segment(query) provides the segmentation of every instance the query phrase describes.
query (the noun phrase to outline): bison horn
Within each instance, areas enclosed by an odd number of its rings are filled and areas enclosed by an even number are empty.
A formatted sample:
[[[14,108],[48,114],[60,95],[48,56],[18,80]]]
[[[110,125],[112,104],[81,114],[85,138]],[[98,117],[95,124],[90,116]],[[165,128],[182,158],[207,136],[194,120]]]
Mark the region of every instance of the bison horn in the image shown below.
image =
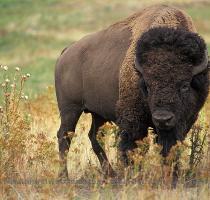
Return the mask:
[[[192,70],[193,75],[196,75],[200,73],[206,69],[207,69],[208,63],[208,54],[207,50],[205,50],[205,54],[202,62],[198,65],[193,67],[193,72]]]
[[[140,65],[137,59],[137,57],[135,57],[135,66],[136,70],[138,70],[142,75],[143,73],[143,69]]]

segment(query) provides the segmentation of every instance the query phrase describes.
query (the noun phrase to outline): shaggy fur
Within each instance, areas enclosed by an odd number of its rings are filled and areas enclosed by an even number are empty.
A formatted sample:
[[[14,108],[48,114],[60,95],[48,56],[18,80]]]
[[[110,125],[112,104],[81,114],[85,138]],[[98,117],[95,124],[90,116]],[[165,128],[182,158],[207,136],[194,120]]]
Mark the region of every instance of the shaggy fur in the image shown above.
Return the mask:
[[[117,123],[121,129],[129,135],[129,142],[122,139],[119,147],[125,152],[128,143],[134,146],[134,141],[145,137],[149,126],[154,127],[157,133],[159,132],[153,124],[151,115],[157,106],[163,106],[175,112],[177,116],[177,125],[173,132],[169,133],[159,133],[162,137],[159,136],[158,142],[164,146],[163,153],[166,156],[172,145],[174,145],[177,139],[183,140],[186,134],[196,119],[197,115],[205,100],[208,92],[208,86],[207,71],[192,78],[192,67],[202,61],[206,47],[204,41],[196,34],[196,30],[190,17],[180,10],[165,6],[159,7],[151,7],[140,15],[134,16],[129,24],[132,33],[131,44],[128,50],[125,58],[120,70],[120,92],[116,110],[118,118]],[[189,93],[180,98],[177,92],[178,88],[174,88],[175,84],[184,80],[193,87]],[[143,75],[135,70],[134,62],[136,54],[136,46],[137,48],[137,58],[140,64],[144,66],[148,71]],[[149,96],[146,98],[148,90],[145,84],[151,84]],[[152,68],[147,67],[149,64]],[[193,111],[189,114],[189,110]],[[166,135],[171,137],[164,137]],[[204,84],[201,86],[201,82]]]
[[[119,98],[116,109],[117,117],[117,124],[123,129],[133,134],[133,138],[139,138],[140,136],[144,137],[147,133],[147,127],[153,125],[149,119],[151,119],[150,115],[147,111],[148,107],[144,102],[144,100],[139,92],[139,83],[141,79],[141,75],[136,71],[134,69],[135,50],[136,48],[137,42],[143,33],[150,29],[154,27],[182,27],[191,31],[195,31],[195,27],[193,26],[191,18],[187,15],[181,11],[172,7],[163,5],[161,6],[153,6],[145,9],[141,12],[134,15],[126,20],[126,25],[130,27],[131,33],[132,31],[131,43],[127,52],[124,60],[120,69],[120,79]],[[143,121],[140,125],[139,121]]]
[[[193,66],[198,65],[204,58],[206,47],[205,42],[195,33],[180,29],[166,28],[167,27],[152,28],[148,32],[144,33],[137,43],[137,59],[143,70],[143,80],[145,81],[146,89],[148,93],[146,99],[149,109],[145,112],[152,113],[159,108],[171,111],[175,114],[176,120],[176,125],[170,133],[161,131],[153,125],[159,136],[159,142],[169,142],[165,147],[166,155],[170,148],[175,142],[177,139],[182,141],[196,119],[199,111],[203,105],[208,93],[208,75],[207,71],[192,77],[192,70]],[[190,86],[188,91],[182,92],[182,87]],[[146,98],[142,95],[144,99]]]
[[[137,48],[136,53],[138,60],[139,64],[144,64],[146,63],[148,59],[145,55],[147,52],[151,51],[155,51],[159,49],[163,49],[166,51],[173,51],[176,53],[177,57],[181,58],[183,63],[188,63],[194,65],[196,65],[200,63],[203,59],[205,55],[205,51],[206,47],[204,40],[196,33],[190,32],[184,29],[179,28],[177,29],[165,27],[156,27],[158,28],[153,28],[143,34],[137,43]]]

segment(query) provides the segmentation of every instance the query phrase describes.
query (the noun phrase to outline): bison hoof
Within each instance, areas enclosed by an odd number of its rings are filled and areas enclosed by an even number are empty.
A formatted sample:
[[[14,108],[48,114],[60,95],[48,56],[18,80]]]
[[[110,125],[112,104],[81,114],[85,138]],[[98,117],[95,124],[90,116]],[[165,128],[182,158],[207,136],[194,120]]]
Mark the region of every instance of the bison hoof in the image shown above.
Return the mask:
[[[68,181],[69,180],[68,176],[68,172],[65,168],[65,170],[60,170],[58,174],[58,180],[64,181]]]
[[[114,170],[110,170],[110,172],[108,174],[109,177],[113,178],[117,176],[117,174]]]
[[[104,173],[104,177],[107,178],[111,178],[116,177],[117,174],[116,173],[113,169],[109,163],[104,163],[104,165],[102,165],[102,170]]]

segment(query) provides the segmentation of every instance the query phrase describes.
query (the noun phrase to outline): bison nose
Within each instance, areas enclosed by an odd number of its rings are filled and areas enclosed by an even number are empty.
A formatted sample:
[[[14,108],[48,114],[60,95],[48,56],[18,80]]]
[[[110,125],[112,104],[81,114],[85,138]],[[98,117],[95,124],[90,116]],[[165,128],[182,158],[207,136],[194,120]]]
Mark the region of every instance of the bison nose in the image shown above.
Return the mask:
[[[166,111],[156,111],[152,114],[153,122],[157,128],[164,129],[168,129],[172,128],[175,124],[175,116],[172,112]]]

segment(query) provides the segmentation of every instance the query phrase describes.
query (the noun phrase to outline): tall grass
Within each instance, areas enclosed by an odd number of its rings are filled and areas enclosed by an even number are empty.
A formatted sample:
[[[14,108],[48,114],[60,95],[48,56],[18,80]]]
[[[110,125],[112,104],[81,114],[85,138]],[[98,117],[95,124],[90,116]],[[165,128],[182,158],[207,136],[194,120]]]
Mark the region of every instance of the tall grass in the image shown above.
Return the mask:
[[[103,198],[114,199],[115,197],[125,199],[143,199],[147,197],[154,199],[167,199],[167,195],[170,195],[172,199],[176,199],[177,195],[192,198],[197,198],[200,194],[204,200],[208,198],[209,192],[209,168],[210,164],[209,155],[209,142],[208,122],[204,108],[201,112],[198,120],[189,133],[185,141],[174,146],[165,162],[159,154],[161,150],[161,146],[154,144],[154,135],[150,128],[148,137],[143,140],[138,142],[138,149],[129,153],[129,157],[134,161],[134,167],[123,171],[118,162],[116,149],[118,128],[114,124],[106,123],[99,131],[98,138],[101,144],[106,151],[110,161],[120,176],[115,179],[104,179],[98,161],[91,148],[87,134],[91,121],[91,116],[88,114],[83,114],[80,119],[76,131],[76,135],[73,139],[68,157],[69,173],[70,182],[66,183],[58,182],[57,177],[59,162],[58,158],[57,141],[55,134],[58,127],[59,117],[56,104],[54,97],[54,89],[50,86],[46,92],[35,99],[30,100],[24,93],[24,87],[30,79],[30,74],[25,74],[18,68],[10,69],[14,73],[8,73],[8,66],[1,66],[1,73],[3,82],[1,84],[1,93],[2,99],[0,109],[0,199],[17,198],[21,199],[46,198],[58,198],[62,199],[69,198],[93,198],[98,199]],[[176,160],[177,154],[179,154],[179,182],[176,190],[170,190],[172,175],[172,170]],[[168,165],[163,165],[166,161]]]

